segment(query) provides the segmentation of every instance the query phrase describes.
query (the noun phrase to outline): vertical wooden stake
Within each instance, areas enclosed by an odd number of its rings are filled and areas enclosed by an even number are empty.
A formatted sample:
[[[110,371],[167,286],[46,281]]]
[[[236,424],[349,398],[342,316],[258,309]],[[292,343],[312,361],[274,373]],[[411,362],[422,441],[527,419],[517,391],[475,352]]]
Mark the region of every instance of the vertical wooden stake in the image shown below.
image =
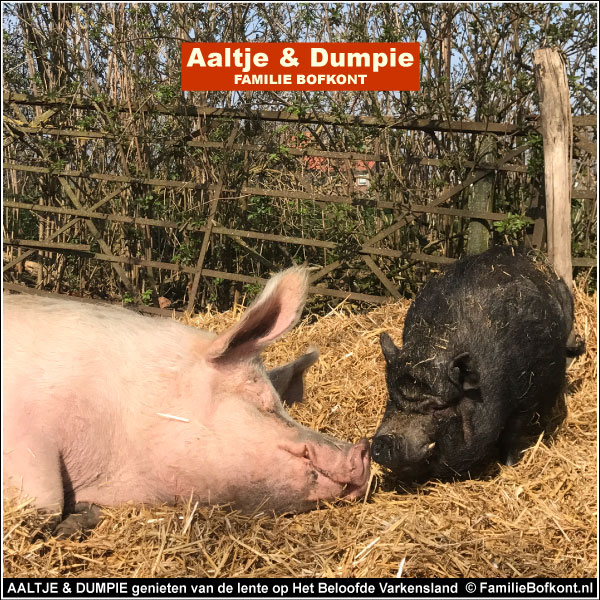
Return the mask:
[[[468,205],[468,209],[472,211],[485,212],[491,212],[493,207],[492,203],[494,187],[494,177],[493,172],[488,171],[483,178],[473,184],[472,190],[472,194],[469,194]],[[475,220],[471,220],[468,227],[467,254],[478,254],[488,249],[490,236],[490,232],[487,226],[480,221]],[[485,157],[486,162],[494,162],[496,159],[496,140],[490,136],[486,136],[479,142],[478,158]],[[476,174],[482,174],[482,170],[476,170]]]
[[[451,56],[453,36],[453,31],[452,27],[455,8],[452,3],[446,3],[441,5],[441,22],[440,33],[442,38],[441,42],[440,57],[440,68],[439,75],[445,79],[444,84],[444,88],[446,95],[446,102],[450,103],[450,98],[451,60]]]
[[[534,51],[534,71],[540,102],[541,130],[543,136],[548,254],[551,263],[559,276],[561,276],[572,290],[571,230],[571,205],[570,200],[571,184],[572,122],[569,91],[564,63],[558,51],[553,48],[542,48]]]
[[[211,193],[212,197],[206,227],[198,260],[196,265],[196,269],[187,305],[187,312],[191,315],[195,307],[196,300],[200,279],[203,271],[205,259],[210,241],[214,224],[214,219],[222,192],[225,185],[226,163],[224,162],[218,171],[217,186]],[[235,123],[224,147],[225,152],[230,152],[240,127],[240,122],[238,119]]]

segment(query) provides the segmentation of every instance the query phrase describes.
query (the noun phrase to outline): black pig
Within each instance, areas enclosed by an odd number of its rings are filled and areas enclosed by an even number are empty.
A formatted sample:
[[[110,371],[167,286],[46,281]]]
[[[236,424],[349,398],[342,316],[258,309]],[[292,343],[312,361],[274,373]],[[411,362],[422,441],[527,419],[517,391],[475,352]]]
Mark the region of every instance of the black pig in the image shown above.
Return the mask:
[[[380,340],[386,363],[386,377],[389,399],[382,422],[373,440],[371,457],[405,481],[470,475],[499,457],[505,464],[514,464],[519,458],[519,443],[526,428],[536,416],[542,421],[548,417],[561,394],[565,377],[566,358],[583,352],[583,342],[568,344],[573,338],[573,300],[567,285],[548,266],[533,262],[523,253],[507,245],[457,261],[444,274],[429,281],[408,310],[403,332],[403,346],[399,350],[387,334],[382,333]]]

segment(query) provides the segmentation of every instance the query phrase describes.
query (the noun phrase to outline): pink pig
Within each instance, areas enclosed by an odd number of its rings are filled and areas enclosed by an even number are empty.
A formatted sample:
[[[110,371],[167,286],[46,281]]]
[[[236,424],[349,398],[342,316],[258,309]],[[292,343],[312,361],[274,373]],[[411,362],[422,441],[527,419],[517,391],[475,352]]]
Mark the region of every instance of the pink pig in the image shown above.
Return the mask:
[[[231,503],[242,510],[271,509],[278,512],[305,510],[315,506],[318,500],[343,496],[354,498],[365,494],[369,473],[369,451],[366,439],[352,445],[301,426],[285,413],[281,399],[291,402],[302,398],[302,373],[318,358],[315,351],[267,374],[259,357],[260,351],[288,331],[299,319],[306,295],[306,271],[294,267],[272,278],[263,292],[236,325],[217,335],[188,327],[173,320],[144,317],[127,310],[31,296],[4,296],[3,443],[5,488],[35,499],[36,507],[58,514],[77,503],[116,505],[130,500],[139,503],[171,503],[190,496],[204,504]]]

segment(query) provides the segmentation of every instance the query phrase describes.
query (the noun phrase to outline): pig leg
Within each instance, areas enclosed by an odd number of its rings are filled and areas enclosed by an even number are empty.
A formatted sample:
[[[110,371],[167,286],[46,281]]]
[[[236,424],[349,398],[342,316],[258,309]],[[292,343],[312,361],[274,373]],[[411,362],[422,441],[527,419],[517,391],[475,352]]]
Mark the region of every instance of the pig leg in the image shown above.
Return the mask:
[[[99,522],[101,518],[101,511],[100,507],[94,504],[85,502],[81,502],[76,504],[73,512],[69,515],[54,528],[53,532],[54,536],[60,539],[66,539],[76,534],[80,534],[94,528]]]
[[[562,309],[568,334],[566,352],[567,358],[574,358],[581,355],[585,352],[585,342],[582,337],[576,334],[573,325],[573,310],[574,306],[572,293],[562,279],[559,279],[555,288],[558,295],[559,302]]]
[[[500,452],[500,459],[502,463],[508,466],[512,466],[518,463],[522,455],[521,441],[526,429],[530,422],[532,416],[530,412],[521,412],[513,415],[509,420],[499,440]]]
[[[580,335],[576,334],[572,329],[567,340],[566,355],[569,358],[573,358],[584,354],[585,350],[585,342]]]
[[[100,508],[95,505],[86,503],[79,503],[75,505],[73,513],[62,520],[65,498],[62,463],[58,450],[42,443],[30,444],[20,444],[15,449],[5,451],[6,474],[8,473],[5,484],[9,489],[9,493],[15,490],[19,495],[33,498],[36,506],[41,512],[50,516],[50,527],[55,536],[63,539],[94,527],[100,520]],[[27,474],[18,478],[10,475],[11,472]]]
[[[56,520],[60,520],[64,505],[64,491],[62,477],[60,456],[57,448],[41,439],[33,441],[29,439],[25,442],[12,443],[8,435],[4,445],[4,460],[5,488],[21,496],[33,498],[35,505],[40,511],[55,516]]]

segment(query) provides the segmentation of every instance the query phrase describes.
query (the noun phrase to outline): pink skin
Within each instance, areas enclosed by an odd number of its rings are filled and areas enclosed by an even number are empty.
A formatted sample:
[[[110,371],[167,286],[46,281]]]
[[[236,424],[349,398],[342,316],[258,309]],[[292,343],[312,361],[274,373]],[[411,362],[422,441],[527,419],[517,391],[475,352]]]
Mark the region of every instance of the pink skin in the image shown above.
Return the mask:
[[[307,429],[289,418],[280,400],[291,402],[301,399],[303,371],[317,359],[313,352],[266,374],[258,353],[289,330],[299,318],[306,292],[306,272],[295,267],[274,277],[237,324],[216,336],[172,321],[139,316],[130,311],[36,297],[4,296],[3,440],[5,489],[34,498],[37,506],[51,512],[62,512],[65,501],[116,505],[128,501],[153,504],[191,497],[208,504],[232,503],[242,510],[272,509],[279,512],[305,510],[322,500],[343,496],[355,498],[365,494],[369,473],[369,451],[366,439],[352,445]]]

